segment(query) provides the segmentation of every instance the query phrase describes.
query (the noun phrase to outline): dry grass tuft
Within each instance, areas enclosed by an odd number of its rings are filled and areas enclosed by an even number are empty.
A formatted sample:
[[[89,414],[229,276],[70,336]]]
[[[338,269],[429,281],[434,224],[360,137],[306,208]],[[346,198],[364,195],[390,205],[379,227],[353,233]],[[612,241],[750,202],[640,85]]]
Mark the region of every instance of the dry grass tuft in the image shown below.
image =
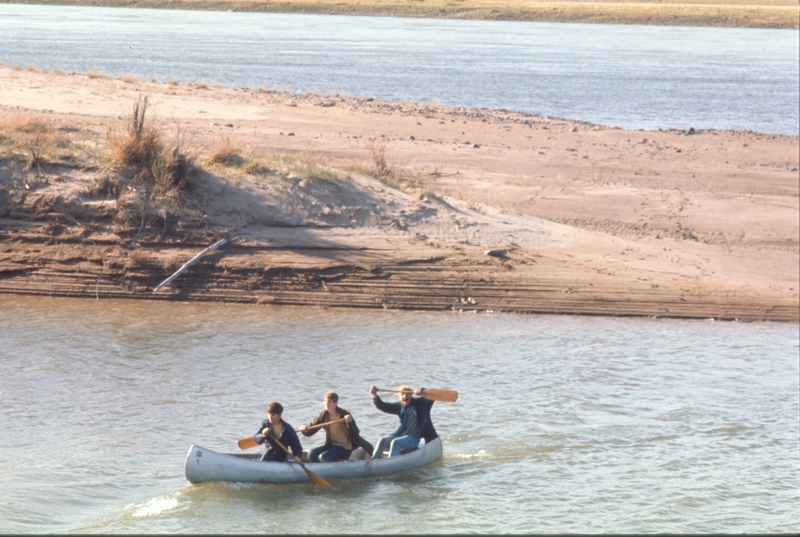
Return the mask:
[[[10,133],[14,132],[27,134],[44,133],[51,130],[49,123],[41,117],[31,114],[20,114],[4,118],[0,125],[0,130]]]
[[[117,199],[117,213],[114,219],[114,228],[116,232],[125,231],[129,231],[133,229],[140,228],[146,216],[149,205],[149,201],[143,192],[129,188],[123,191]]]
[[[216,164],[228,166],[236,164],[241,158],[241,147],[231,143],[230,139],[224,139],[219,140],[209,155],[207,160],[209,164]]]
[[[181,151],[180,145],[175,145],[169,153],[159,155],[154,161],[151,170],[155,181],[155,185],[153,194],[156,196],[162,196],[174,194],[176,192],[184,189],[195,170],[194,159]]]
[[[149,101],[149,96],[140,94],[133,103],[128,121],[127,132],[122,135],[109,133],[108,142],[112,157],[115,161],[123,166],[136,168],[141,171],[149,171],[156,159],[163,150],[159,131],[154,127],[145,127],[145,119]]]
[[[108,200],[112,197],[117,198],[122,190],[122,183],[119,178],[114,178],[107,175],[102,175],[102,176],[95,178],[92,186],[87,189],[86,193],[91,196],[96,197],[105,196]]]
[[[372,165],[371,173],[377,178],[383,182],[394,187],[401,178],[391,161],[391,158],[384,143],[375,144],[371,147]]]
[[[482,205],[479,201],[474,198],[467,199],[466,205],[467,209],[479,213],[484,213],[485,211]]]
[[[277,172],[274,168],[263,162],[255,161],[249,161],[242,168],[244,172],[250,175],[259,175],[276,174]]]
[[[163,221],[162,233],[166,232],[168,219],[174,225],[179,225],[185,218],[192,218],[191,211],[186,204],[189,199],[183,194],[195,170],[195,158],[184,152],[180,130],[175,144],[170,151],[165,150],[162,132],[159,128],[146,123],[149,101],[148,96],[140,94],[132,104],[124,134],[109,133],[107,139],[110,152],[114,163],[123,169],[112,169],[105,175],[97,179],[92,187],[87,190],[89,194],[116,197],[117,204],[114,225],[115,230],[121,232],[138,230],[137,237],[145,226],[150,227],[159,220]]]
[[[371,151],[373,162],[373,169],[375,174],[380,177],[391,175],[392,170],[388,163],[386,153],[386,146],[383,144],[377,144],[372,146]]]
[[[38,172],[40,170],[42,165],[46,163],[41,152],[39,143],[38,139],[32,142],[29,148],[29,157],[24,171],[29,171],[35,168]]]
[[[0,119],[0,139],[6,138],[13,144],[24,151],[26,165],[24,171],[39,170],[48,160],[47,155],[51,155],[54,151],[61,138],[48,121],[39,116],[31,114],[20,114]]]
[[[283,173],[287,176],[292,176],[301,177],[312,182],[324,182],[335,185],[343,182],[349,180],[349,176],[343,174],[339,171],[326,166],[315,160],[306,158],[293,158],[285,160]]]

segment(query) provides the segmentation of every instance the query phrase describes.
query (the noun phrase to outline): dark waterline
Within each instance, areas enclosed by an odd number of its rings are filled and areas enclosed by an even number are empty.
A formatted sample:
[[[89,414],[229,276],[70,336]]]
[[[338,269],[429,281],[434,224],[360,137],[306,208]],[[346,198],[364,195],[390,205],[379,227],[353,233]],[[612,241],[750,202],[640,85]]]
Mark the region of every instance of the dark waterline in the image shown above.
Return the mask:
[[[87,73],[95,69],[112,77],[130,73],[142,79],[205,81],[231,86],[272,87],[298,93],[313,91],[398,101],[430,102],[474,108],[504,109],[574,119],[603,125],[652,130],[660,128],[712,128],[798,134],[798,31],[790,30],[676,27],[395,18],[24,5],[0,5],[0,59],[8,64]]]

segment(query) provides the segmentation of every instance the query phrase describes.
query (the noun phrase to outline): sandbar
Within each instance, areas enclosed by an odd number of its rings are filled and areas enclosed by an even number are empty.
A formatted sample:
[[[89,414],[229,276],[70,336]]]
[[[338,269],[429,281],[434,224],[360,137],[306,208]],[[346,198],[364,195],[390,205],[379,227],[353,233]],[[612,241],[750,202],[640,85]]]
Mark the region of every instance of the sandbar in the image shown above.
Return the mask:
[[[143,81],[5,67],[0,72],[0,293],[107,298],[226,301],[257,304],[473,312],[510,312],[798,322],[798,136],[723,130],[626,130],[528,114],[314,94],[299,95],[273,90]],[[149,95],[153,124],[195,157],[199,170],[186,193],[186,214],[164,209],[123,225],[117,217],[125,196],[91,188],[120,170],[106,156],[109,134],[123,128],[132,102],[141,94]],[[53,154],[31,166],[20,126],[28,119],[46,123],[57,140]],[[230,242],[192,267],[158,294],[152,290],[186,261],[222,237]],[[208,155],[223,143],[239,149],[240,160],[226,165],[211,164]]]

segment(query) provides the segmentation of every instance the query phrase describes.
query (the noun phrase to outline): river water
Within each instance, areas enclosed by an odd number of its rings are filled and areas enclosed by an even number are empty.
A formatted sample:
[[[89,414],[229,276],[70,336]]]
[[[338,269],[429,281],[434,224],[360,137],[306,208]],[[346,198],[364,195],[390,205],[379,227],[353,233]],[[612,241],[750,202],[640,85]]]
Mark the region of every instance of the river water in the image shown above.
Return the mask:
[[[800,432],[798,428],[798,325],[783,324],[492,314],[339,311],[305,308],[133,301],[59,299],[0,295],[0,533],[96,532],[105,533],[212,533],[691,532],[795,532],[800,522]],[[217,451],[237,451],[235,440],[253,434],[272,399],[284,403],[286,421],[298,427],[321,411],[323,393],[334,388],[371,442],[395,428],[397,418],[379,413],[370,403],[369,386],[393,387],[400,383],[459,390],[457,403],[435,403],[432,414],[446,451],[442,460],[422,469],[388,477],[334,481],[334,491],[299,485],[188,484],[182,472],[185,455],[192,442]],[[310,449],[322,440],[319,434],[303,444]]]
[[[799,335],[797,325],[531,315],[338,311],[211,304],[55,299],[0,295],[0,533],[175,533],[730,532],[795,532],[800,524]],[[505,108],[632,128],[732,128],[798,134],[798,36],[797,31],[548,24],[6,5],[0,6],[0,59],[10,65],[155,78],[289,89],[475,107]],[[285,419],[297,427],[318,414],[324,392],[336,389],[370,441],[395,429],[396,420],[373,409],[368,386],[389,387],[402,383],[460,390],[457,404],[435,403],[432,416],[445,445],[444,459],[424,469],[384,478],[337,481],[333,492],[309,485],[190,485],[183,476],[183,460],[192,442],[217,451],[236,451],[236,440],[252,434],[273,399],[285,404]],[[320,434],[303,444],[311,449],[322,439]]]
[[[1,4],[0,9],[0,60],[8,64],[87,73],[96,70],[112,76],[131,74],[145,80],[205,81],[229,86],[272,87],[298,93],[315,92],[480,108],[498,108],[580,120],[603,125],[652,130],[660,128],[728,128],[773,133],[798,134],[800,84],[797,30],[575,24],[190,11]]]

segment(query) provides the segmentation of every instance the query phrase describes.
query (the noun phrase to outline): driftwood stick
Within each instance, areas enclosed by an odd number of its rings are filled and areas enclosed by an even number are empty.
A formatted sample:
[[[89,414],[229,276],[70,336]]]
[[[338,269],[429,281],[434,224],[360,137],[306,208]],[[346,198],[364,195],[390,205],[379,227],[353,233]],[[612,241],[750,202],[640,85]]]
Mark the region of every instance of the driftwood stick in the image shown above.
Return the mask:
[[[171,276],[156,287],[153,292],[154,293],[158,292],[163,287],[167,285],[174,280],[187,269],[207,254],[213,251],[227,242],[227,239],[222,239],[201,252],[185,264]]]

